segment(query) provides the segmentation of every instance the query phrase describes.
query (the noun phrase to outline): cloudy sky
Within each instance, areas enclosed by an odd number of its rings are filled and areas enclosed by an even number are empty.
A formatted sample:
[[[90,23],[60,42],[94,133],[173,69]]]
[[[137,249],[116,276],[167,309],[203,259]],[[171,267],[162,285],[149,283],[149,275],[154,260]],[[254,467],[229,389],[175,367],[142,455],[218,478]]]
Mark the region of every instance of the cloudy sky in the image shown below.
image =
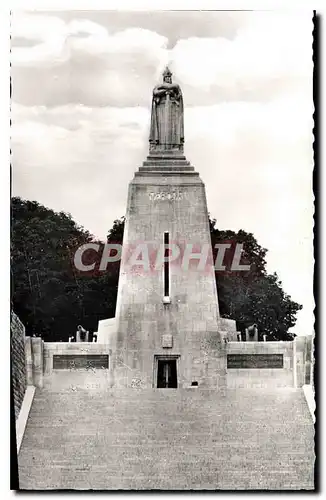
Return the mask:
[[[277,272],[287,293],[304,306],[294,331],[301,334],[313,333],[313,282],[312,226],[313,208],[312,178],[312,16],[306,13],[240,12],[149,12],[58,11],[13,14],[12,23],[12,131],[13,194],[37,201],[55,210],[70,212],[75,220],[103,240],[114,221],[125,213],[128,182],[146,157],[152,88],[158,81],[163,67],[169,62],[176,82],[182,86],[185,105],[185,154],[199,172],[206,185],[209,211],[221,229],[243,229],[254,233],[260,244],[268,249],[268,271]]]

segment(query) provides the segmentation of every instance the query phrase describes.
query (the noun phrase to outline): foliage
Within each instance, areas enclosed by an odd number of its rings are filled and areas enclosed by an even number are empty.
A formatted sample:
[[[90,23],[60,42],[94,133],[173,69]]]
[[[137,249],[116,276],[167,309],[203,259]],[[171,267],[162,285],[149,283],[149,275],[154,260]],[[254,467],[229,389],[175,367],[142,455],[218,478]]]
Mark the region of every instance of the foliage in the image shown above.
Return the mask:
[[[292,340],[295,335],[287,331],[296,324],[296,313],[303,307],[292,300],[283,290],[281,282],[276,273],[269,275],[266,270],[266,256],[267,250],[261,247],[253,235],[242,230],[237,232],[229,231],[221,231],[216,228],[216,220],[212,219],[210,223],[211,234],[213,249],[216,243],[231,243],[231,248],[225,256],[226,271],[217,271],[216,275],[219,298],[220,313],[224,317],[236,320],[238,330],[244,332],[245,328],[254,323],[257,324],[260,337],[266,333],[269,340]],[[232,260],[236,243],[243,243],[243,253],[241,259],[241,264],[250,264],[250,271],[231,271]]]
[[[80,245],[94,241],[90,233],[73,221],[71,215],[63,212],[57,213],[33,201],[26,201],[19,198],[12,198],[11,250],[12,272],[12,307],[26,326],[27,335],[41,335],[45,340],[58,341],[67,341],[70,336],[75,334],[77,325],[82,324],[86,329],[93,331],[97,329],[98,320],[115,314],[116,287],[112,286],[106,274],[96,275],[77,272],[73,264],[73,258],[75,251]]]

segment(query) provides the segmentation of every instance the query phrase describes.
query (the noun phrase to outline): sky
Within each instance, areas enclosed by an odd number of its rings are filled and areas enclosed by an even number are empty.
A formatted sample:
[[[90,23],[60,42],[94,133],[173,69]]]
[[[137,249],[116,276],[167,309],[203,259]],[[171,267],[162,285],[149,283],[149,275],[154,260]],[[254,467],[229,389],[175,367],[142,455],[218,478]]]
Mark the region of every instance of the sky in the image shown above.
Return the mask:
[[[306,12],[227,12],[188,12],[41,11],[15,13],[12,18],[11,34],[12,116],[11,140],[13,175],[13,195],[37,201],[54,210],[69,212],[78,223],[103,240],[115,219],[125,215],[128,184],[147,154],[152,89],[160,81],[163,68],[169,63],[174,81],[181,86],[185,105],[185,154],[205,182],[209,212],[220,229],[243,230],[254,233],[260,245],[268,249],[266,269],[279,275],[286,293],[303,306],[293,331],[299,334],[311,334],[313,330],[313,217],[314,211],[312,185],[313,154],[312,45],[312,16]]]

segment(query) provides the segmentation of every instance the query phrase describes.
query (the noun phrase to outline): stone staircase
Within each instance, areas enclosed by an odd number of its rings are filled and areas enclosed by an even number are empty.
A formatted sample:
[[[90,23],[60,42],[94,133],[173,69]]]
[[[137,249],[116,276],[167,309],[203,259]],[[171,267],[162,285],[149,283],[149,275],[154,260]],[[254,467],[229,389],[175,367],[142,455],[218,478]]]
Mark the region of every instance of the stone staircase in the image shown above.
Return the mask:
[[[128,389],[117,391],[106,388],[96,389],[97,385],[84,387],[64,388],[53,385],[36,391],[19,456],[19,480],[21,489],[160,489],[164,490],[229,489],[313,489],[314,447],[314,428],[302,390],[281,389],[268,392],[259,390],[226,390],[219,392],[197,388],[189,389],[156,389],[146,390]]]

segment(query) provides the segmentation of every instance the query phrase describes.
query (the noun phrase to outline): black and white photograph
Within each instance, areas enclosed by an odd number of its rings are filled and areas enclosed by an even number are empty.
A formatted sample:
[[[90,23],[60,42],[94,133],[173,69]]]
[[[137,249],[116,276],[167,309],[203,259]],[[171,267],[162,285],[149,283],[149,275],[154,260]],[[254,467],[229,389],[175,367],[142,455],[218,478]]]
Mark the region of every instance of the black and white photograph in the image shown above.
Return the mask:
[[[89,1],[89,9],[12,10],[10,14],[10,161],[11,165],[10,212],[10,341],[11,409],[17,479],[15,490],[174,491],[314,491],[316,450],[314,248],[314,73],[313,48],[316,13],[312,10],[114,10],[93,10]]]

